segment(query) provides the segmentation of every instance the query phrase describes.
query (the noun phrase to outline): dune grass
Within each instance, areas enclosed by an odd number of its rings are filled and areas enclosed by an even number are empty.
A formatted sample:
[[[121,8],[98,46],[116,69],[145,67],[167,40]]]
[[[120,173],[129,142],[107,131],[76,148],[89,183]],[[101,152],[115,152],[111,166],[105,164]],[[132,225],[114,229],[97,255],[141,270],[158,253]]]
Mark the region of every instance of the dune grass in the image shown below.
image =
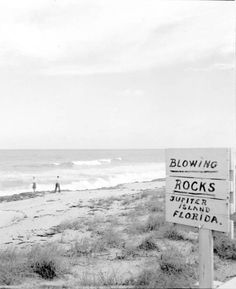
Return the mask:
[[[152,237],[154,236],[148,236],[144,238],[138,246],[137,248],[143,250],[148,251],[153,250],[160,251],[160,250],[156,243],[154,238]]]
[[[176,227],[177,226],[172,225],[168,225],[164,227],[162,233],[163,233],[163,237],[171,240],[186,240],[186,238],[184,234],[184,232],[183,232]]]
[[[135,284],[137,286],[148,286],[148,288],[192,288],[196,280],[196,275],[195,268],[186,263],[186,259],[175,247],[171,247],[166,250],[162,252],[159,262],[153,265],[152,268],[146,268],[141,271],[137,277]]]
[[[220,258],[225,259],[236,260],[236,241],[234,238],[233,240],[228,237],[229,236],[223,233],[215,232],[214,235],[214,253],[217,254]]]
[[[101,239],[83,238],[79,240],[77,240],[71,244],[70,250],[67,253],[68,256],[78,257],[82,257],[84,256],[88,257],[93,255],[94,254],[106,251],[107,249],[106,245]]]
[[[97,271],[99,272],[84,271],[80,276],[78,281],[76,285],[83,286],[82,288],[110,288],[114,288],[125,285],[131,285],[133,286],[129,288],[135,288],[133,279],[132,277],[128,278],[119,272],[118,270],[113,269],[108,271],[102,270]]]
[[[30,269],[27,264],[26,259],[24,255],[19,253],[16,249],[10,248],[0,252],[0,285],[9,285],[16,284],[20,283],[21,280],[32,273]]]
[[[57,244],[47,244],[47,246],[43,246],[37,245],[32,247],[32,248],[27,254],[27,265],[33,272],[37,274],[44,279],[53,279],[53,278],[62,276],[69,271],[68,270],[66,263],[64,262],[63,255],[63,249],[59,248]]]
[[[76,219],[72,220],[66,220],[62,222],[58,225],[54,227],[53,226],[53,231],[56,233],[61,233],[65,231],[66,230],[80,230],[84,228],[84,226],[83,222],[79,219]]]
[[[59,250],[58,246],[54,244],[47,244],[44,246],[39,246],[41,245],[34,246],[28,251],[21,251],[14,249],[9,249],[0,252],[0,285],[9,285],[18,284],[22,282],[25,278],[38,276],[44,279],[52,279],[56,277],[60,277],[68,272],[68,268],[64,262],[61,249]]]
[[[33,247],[28,251],[7,250],[0,253],[0,285],[20,284],[23,279],[30,277],[51,280],[62,277],[67,274],[71,274],[76,278],[76,285],[92,287],[107,286],[126,286],[134,288],[192,288],[196,280],[196,262],[191,261],[196,254],[195,236],[189,238],[190,228],[185,230],[178,226],[174,226],[165,222],[164,211],[164,190],[151,190],[147,189],[135,194],[109,198],[104,201],[99,199],[93,202],[92,207],[101,206],[110,207],[114,205],[119,212],[118,215],[112,211],[104,213],[97,213],[92,217],[87,215],[83,218],[67,220],[52,228],[56,234],[60,234],[68,230],[81,231],[81,236],[78,231],[69,242],[65,243],[38,245]],[[214,234],[214,251],[218,259],[231,260],[236,260],[236,243],[223,234]],[[112,270],[112,265],[117,263],[121,265],[130,266],[130,277],[121,273],[116,269]],[[126,213],[121,216],[120,212],[125,209]],[[110,265],[103,268],[104,262]],[[92,265],[92,269],[88,267],[87,263]],[[177,248],[182,248],[180,252]]]

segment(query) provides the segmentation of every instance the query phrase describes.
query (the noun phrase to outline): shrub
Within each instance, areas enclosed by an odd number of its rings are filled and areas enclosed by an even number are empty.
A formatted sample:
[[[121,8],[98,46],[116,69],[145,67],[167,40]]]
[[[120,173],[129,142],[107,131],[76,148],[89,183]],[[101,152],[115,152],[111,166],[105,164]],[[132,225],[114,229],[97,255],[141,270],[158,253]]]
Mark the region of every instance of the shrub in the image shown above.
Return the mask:
[[[87,230],[88,231],[94,232],[99,231],[101,226],[103,226],[103,225],[106,221],[104,217],[101,217],[97,216],[86,220],[84,220],[84,223],[83,223]]]
[[[122,248],[121,252],[116,255],[116,259],[122,260],[130,258],[133,258],[137,256],[138,255],[137,250],[138,249],[134,246],[125,246],[125,248]]]
[[[182,231],[180,231],[174,226],[168,226],[164,229],[163,233],[163,237],[168,239],[175,240],[184,240],[186,239]]]
[[[152,195],[149,199],[147,203],[146,201],[146,205],[148,208],[149,212],[163,212],[164,210],[164,200],[159,198],[161,197],[160,196],[156,194],[152,194]]]
[[[236,260],[236,242],[235,240],[231,240],[226,234],[220,233],[215,233],[214,238],[214,253],[215,253],[220,257],[225,259],[229,259]]]
[[[23,276],[29,274],[25,260],[24,255],[20,254],[15,250],[11,249],[6,249],[8,250],[2,251],[0,253],[0,284],[3,285],[10,285],[14,284],[19,283],[19,282]]]
[[[118,248],[123,247],[124,243],[120,236],[120,234],[111,227],[106,228],[101,234],[100,240],[108,247],[111,248]]]
[[[113,272],[104,272],[102,271],[98,272],[98,283],[103,286],[107,286],[118,285],[122,284],[122,280],[120,275],[114,270],[111,271]]]
[[[157,275],[157,271],[154,269],[144,269],[138,276],[136,281],[135,284],[135,285],[142,286],[146,286],[150,285],[151,282],[155,282],[156,283],[157,279],[156,281]]]
[[[16,284],[21,282],[23,278],[38,275],[45,279],[53,279],[53,278],[61,275],[67,271],[62,261],[62,257],[59,251],[55,245],[47,245],[45,248],[38,245],[32,248],[28,253],[24,252],[23,253],[16,250],[8,250],[0,252],[0,285],[9,285]]]
[[[154,201],[150,201],[149,210],[151,212],[163,212],[164,210],[164,204],[161,202],[159,202],[155,200]]]
[[[139,249],[147,251],[152,250],[158,250],[159,252],[159,249],[154,240],[153,241],[153,237],[149,236],[150,237],[147,237],[142,241],[138,247]]]
[[[71,251],[69,251],[73,254],[71,255],[75,255],[79,257],[81,256],[85,256],[89,255],[93,252],[94,248],[94,244],[93,244],[91,239],[87,238],[84,238],[80,240],[76,240],[71,246]]]
[[[165,221],[163,216],[158,214],[150,214],[146,221],[140,221],[139,218],[135,218],[130,224],[128,228],[128,233],[139,234],[146,233],[154,231],[157,231],[164,225]]]
[[[73,221],[66,220],[68,221],[64,221],[58,225],[52,228],[54,232],[59,233],[63,232],[64,231],[69,229],[72,230],[81,230],[83,227],[83,223],[82,225],[81,220],[71,220]]]
[[[118,271],[113,269],[114,270],[108,271],[110,272],[102,271],[95,272],[87,271],[83,272],[79,278],[79,285],[84,287],[93,288],[101,288],[99,287],[105,288],[102,286],[107,286],[107,288],[112,288],[109,286],[112,286],[123,285],[124,281],[123,282],[123,277]]]
[[[196,281],[196,276],[194,268],[189,265],[188,266],[184,257],[177,249],[173,247],[169,247],[168,250],[164,251],[160,259],[159,264],[153,265],[151,269],[148,268],[141,271],[136,280],[135,283],[136,286],[148,286],[148,288],[182,288],[186,287],[191,289]]]
[[[51,261],[53,260],[45,261],[47,260],[42,260],[42,261],[34,263],[33,268],[34,272],[41,276],[42,278],[47,279],[52,279],[57,276],[56,271],[56,267],[55,262]]]
[[[151,268],[153,269],[145,269],[141,272],[140,273],[137,278],[134,282],[133,284],[137,286],[142,288],[148,286],[147,288],[193,288],[194,280],[194,279],[189,276],[180,275],[174,274],[167,274],[157,269]]]
[[[153,192],[153,190],[147,189],[142,189],[140,195],[140,199],[146,198],[150,196]]]
[[[184,257],[177,249],[173,247],[174,248],[168,248],[168,250],[164,251],[161,257],[159,265],[160,263],[160,268],[163,272],[167,273],[176,274],[181,274],[185,273],[188,269],[186,263],[186,261]]]
[[[28,264],[32,271],[40,276],[45,279],[52,279],[61,275],[65,272],[66,268],[64,266],[62,257],[61,252],[56,245],[50,244],[46,245],[48,246],[42,247],[38,245],[34,246],[28,254]]]
[[[144,231],[147,232],[157,230],[162,226],[164,225],[165,221],[164,217],[158,214],[150,214],[146,222],[144,227]]]
[[[129,205],[134,201],[129,198],[127,196],[123,201],[122,199],[121,205],[124,206]]]
[[[105,251],[106,249],[105,245],[100,238],[95,240],[90,238],[83,238],[80,240],[76,240],[71,246],[71,248],[69,252],[69,255],[80,257],[83,256],[88,256],[94,253]]]

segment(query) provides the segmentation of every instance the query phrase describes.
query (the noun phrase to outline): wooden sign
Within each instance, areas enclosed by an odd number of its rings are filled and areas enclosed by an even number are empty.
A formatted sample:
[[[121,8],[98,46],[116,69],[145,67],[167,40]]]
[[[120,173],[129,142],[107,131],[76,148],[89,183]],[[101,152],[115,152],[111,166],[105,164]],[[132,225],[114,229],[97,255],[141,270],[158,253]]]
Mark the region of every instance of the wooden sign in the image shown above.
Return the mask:
[[[231,153],[230,149],[167,149],[166,154],[166,220],[170,222],[199,227],[199,284],[200,288],[213,288],[214,273],[213,262],[213,241],[212,230],[227,232],[233,232],[231,219],[236,219],[234,212],[234,206],[235,202],[234,193],[233,177],[234,167],[232,169]]]
[[[212,179],[210,178],[218,179],[229,180],[230,160],[230,149],[215,149],[217,148],[209,149],[205,149],[201,148],[199,149],[168,149],[166,152],[166,172],[167,176],[174,176],[207,178]]]
[[[207,198],[201,197],[185,196],[181,196],[176,194],[166,194],[166,209],[166,221],[190,226],[201,227],[207,229],[225,232],[229,232],[230,227],[229,216],[229,202],[216,199]]]
[[[230,149],[168,149],[166,152],[166,172],[167,176],[166,181],[166,221],[176,223],[204,228],[207,229],[225,232],[229,232],[230,228],[230,184],[229,180],[230,176]]]
[[[194,178],[170,177],[166,177],[166,193],[171,194],[175,193],[178,195],[185,195],[190,197],[193,196],[207,198],[212,198],[220,200],[228,200],[230,197],[230,182],[225,180],[204,179]]]
[[[236,212],[230,215],[230,220],[234,221],[235,223],[236,221]]]

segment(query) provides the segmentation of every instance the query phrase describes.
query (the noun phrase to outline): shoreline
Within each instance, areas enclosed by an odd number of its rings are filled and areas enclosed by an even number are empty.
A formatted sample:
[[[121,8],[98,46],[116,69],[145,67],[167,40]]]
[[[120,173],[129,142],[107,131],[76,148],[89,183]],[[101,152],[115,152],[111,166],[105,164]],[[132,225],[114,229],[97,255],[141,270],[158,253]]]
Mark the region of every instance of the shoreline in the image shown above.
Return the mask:
[[[124,285],[141,285],[147,269],[161,289],[170,276],[160,269],[160,264],[163,260],[162,256],[171,261],[173,257],[179,260],[170,264],[178,267],[180,262],[186,270],[186,279],[180,278],[181,274],[173,275],[180,288],[197,283],[191,272],[196,269],[195,265],[198,258],[198,232],[190,227],[173,226],[172,224],[165,222],[165,179],[161,179],[147,182],[139,182],[124,184],[115,187],[81,191],[65,191],[55,193],[45,192],[33,197],[0,203],[0,253],[7,259],[10,255],[13,260],[10,264],[5,263],[12,275],[13,285],[15,278],[22,278],[18,288],[42,288],[46,281],[34,275],[30,279],[27,271],[25,276],[21,277],[14,275],[16,268],[22,269],[21,263],[30,260],[28,256],[34,255],[36,264],[41,261],[61,265],[65,264],[67,268],[63,276],[59,270],[55,280],[47,280],[48,287],[58,282],[66,288],[77,288],[77,284],[86,285],[107,285],[107,281],[115,285]],[[236,269],[236,263],[232,260],[221,259],[217,256],[216,276],[219,281],[223,282],[229,278]],[[31,270],[28,266],[26,270]]]
[[[14,245],[31,244],[42,240],[37,236],[47,234],[47,231],[65,221],[74,218],[83,218],[92,214],[93,214],[94,204],[97,201],[106,203],[106,200],[114,198],[125,198],[125,196],[134,195],[143,190],[154,190],[163,187],[165,183],[162,179],[146,182],[138,182],[123,184],[114,187],[89,190],[74,191],[74,190],[63,191],[55,193],[51,191],[32,193],[22,193],[10,196],[0,197],[0,232],[1,236],[0,244],[0,248],[10,244]],[[101,210],[101,215],[112,214],[116,214],[117,210],[114,208],[111,210]]]
[[[0,196],[0,203],[5,202],[19,201],[21,200],[39,197],[39,196],[43,196],[47,194],[52,194],[56,193],[52,190],[42,190],[44,191],[29,192],[31,191],[27,192],[14,193],[10,195],[4,195]],[[107,187],[103,187],[92,189],[72,190],[68,189],[64,190],[61,190],[61,192],[84,192],[88,191],[105,190],[113,190],[118,188],[123,185],[139,183],[159,182],[165,182],[165,178],[157,178],[159,179],[154,179],[150,181],[137,181],[129,183],[125,183],[119,184],[115,186]]]

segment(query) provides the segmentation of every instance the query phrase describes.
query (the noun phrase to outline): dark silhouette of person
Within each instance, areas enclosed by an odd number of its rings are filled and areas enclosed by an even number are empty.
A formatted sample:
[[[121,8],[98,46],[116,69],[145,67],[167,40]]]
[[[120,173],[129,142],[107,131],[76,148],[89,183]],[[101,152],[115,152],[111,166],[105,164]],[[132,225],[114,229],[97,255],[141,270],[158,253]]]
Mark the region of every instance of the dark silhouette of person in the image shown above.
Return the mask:
[[[55,194],[58,190],[59,194],[61,191],[60,189],[59,176],[57,176],[57,178],[55,186]]]
[[[36,190],[36,182],[35,177],[33,177],[32,187],[34,194]]]

